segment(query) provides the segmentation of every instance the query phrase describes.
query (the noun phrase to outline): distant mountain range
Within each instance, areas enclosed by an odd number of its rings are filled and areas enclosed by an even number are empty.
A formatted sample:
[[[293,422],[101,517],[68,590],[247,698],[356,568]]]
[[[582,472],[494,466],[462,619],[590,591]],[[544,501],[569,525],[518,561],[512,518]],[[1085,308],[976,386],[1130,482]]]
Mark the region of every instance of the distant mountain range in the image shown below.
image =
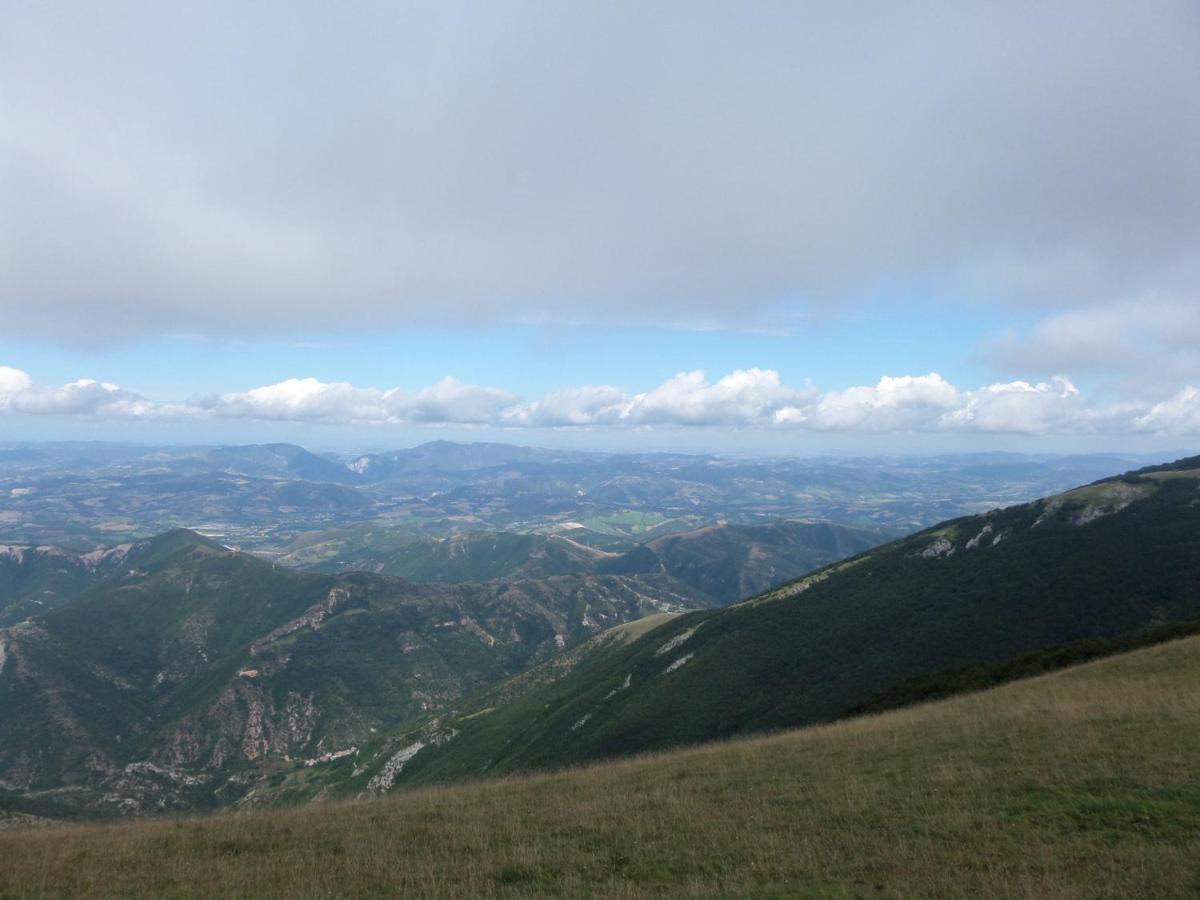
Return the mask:
[[[406,533],[412,537],[444,537],[468,531],[556,534],[600,549],[621,552],[655,537],[718,523],[757,525],[785,519],[815,520],[902,534],[953,517],[1032,499],[1146,462],[1124,456],[1024,456],[1017,454],[975,454],[920,458],[731,458],[705,455],[588,453],[491,444],[459,444],[440,441],[392,452],[359,454],[316,454],[291,444],[208,447],[60,444],[0,445],[0,544],[57,546],[84,552],[153,536],[183,526],[243,549],[280,552],[316,533],[365,527]]]

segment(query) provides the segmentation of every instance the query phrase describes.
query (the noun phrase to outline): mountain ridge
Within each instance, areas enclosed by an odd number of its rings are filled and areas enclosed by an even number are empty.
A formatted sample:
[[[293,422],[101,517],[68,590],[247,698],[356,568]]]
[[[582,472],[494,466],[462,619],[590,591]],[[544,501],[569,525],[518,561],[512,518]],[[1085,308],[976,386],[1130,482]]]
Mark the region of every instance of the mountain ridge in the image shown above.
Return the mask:
[[[402,577],[421,582],[485,581],[495,578],[537,578],[558,575],[665,575],[681,582],[711,603],[728,603],[756,593],[789,578],[880,543],[888,534],[879,530],[822,522],[784,520],[756,525],[718,523],[652,538],[621,551],[600,549],[572,539],[570,530],[552,533],[466,531],[444,537],[415,535],[371,528],[301,537],[282,553],[263,556],[310,570],[334,573],[361,570]]]
[[[1200,617],[1200,470],[1200,458],[1187,458],[1158,473],[1135,471],[1030,503],[945,522],[723,609],[680,614],[630,643],[605,642],[566,671],[481,716],[475,707],[440,724],[453,738],[423,749],[407,761],[397,783],[436,781],[564,765],[831,719],[900,683],[959,666],[998,661],[1082,639],[1112,637]],[[411,736],[398,734],[391,746],[405,746]]]

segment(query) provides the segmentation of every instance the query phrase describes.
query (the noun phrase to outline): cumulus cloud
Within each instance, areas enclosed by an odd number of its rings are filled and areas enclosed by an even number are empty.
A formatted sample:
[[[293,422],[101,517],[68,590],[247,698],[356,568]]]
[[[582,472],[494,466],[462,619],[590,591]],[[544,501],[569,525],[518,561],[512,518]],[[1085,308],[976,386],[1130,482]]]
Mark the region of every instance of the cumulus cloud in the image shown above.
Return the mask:
[[[87,415],[117,417],[139,417],[151,415],[171,415],[176,408],[166,404],[154,404],[139,395],[123,390],[116,384],[99,382],[92,379],[82,379],[56,387],[36,385],[27,373],[17,369],[0,366],[0,412],[36,415]]]
[[[1172,397],[1156,404],[1146,413],[1135,420],[1136,427],[1141,430],[1171,434],[1200,434],[1200,390],[1193,386],[1187,386]]]
[[[321,327],[376,329],[387,324],[529,320],[754,324],[786,296],[829,305],[882,284],[941,284],[956,291],[1058,306],[1149,295],[1195,296],[1200,240],[1200,28],[1194,3],[1013,2],[718,4],[655,2],[353,4],[69,4],[6,4],[0,65],[5,126],[0,132],[0,311],[8,333],[102,341],[160,332],[226,333]]]
[[[778,411],[812,399],[816,392],[810,389],[794,390],[783,385],[777,372],[755,368],[735,371],[713,383],[708,382],[702,370],[680,373],[652,390],[632,397],[622,419],[638,425],[676,425],[731,426],[759,425],[771,422]]]
[[[379,393],[368,389],[358,388],[346,382],[324,383],[314,378],[293,379],[253,389],[242,393],[229,393],[202,403],[205,407],[222,417],[262,419],[266,420],[331,421],[375,420],[382,417]]]
[[[21,370],[5,366],[0,366],[0,409],[4,409],[11,402],[11,398],[28,390],[32,385],[32,380],[28,374]]]
[[[960,406],[945,413],[942,420],[947,427],[997,433],[1041,433],[1049,431],[1071,432],[1092,430],[1102,413],[1088,407],[1079,391],[1070,380],[1062,376],[1057,376],[1050,381],[1033,384],[1023,381],[992,384],[966,394]]]
[[[883,377],[875,386],[862,386],[826,393],[809,407],[786,407],[775,416],[779,423],[805,426],[824,431],[871,431],[876,432],[929,429],[944,411],[955,406],[959,398],[959,391],[935,372],[922,376]]]
[[[409,396],[398,390],[388,391],[383,398],[384,406],[391,418],[403,421],[464,424],[496,424],[519,400],[514,394],[498,389],[467,384],[449,376]]]
[[[617,387],[601,385],[558,390],[531,404],[525,404],[511,410],[507,419],[514,424],[538,427],[587,426],[618,423],[628,412],[630,401],[626,394]]]
[[[1200,434],[1200,391],[1191,386],[1157,403],[1097,404],[1089,401],[1069,379],[1061,375],[1044,382],[1011,381],[963,391],[935,372],[917,376],[884,376],[874,385],[822,392],[810,385],[788,387],[775,370],[739,369],[713,381],[702,371],[681,372],[648,391],[632,394],[610,385],[565,388],[531,401],[503,389],[469,384],[448,377],[416,391],[362,387],[345,382],[322,382],[313,378],[291,379],[241,392],[193,398],[183,402],[156,402],[114,384],[85,379],[59,386],[40,385],[22,370],[0,366],[0,414],[15,416],[65,416],[120,419],[260,420],[364,425],[430,424],[480,426],[505,429],[552,428],[736,429],[874,433],[925,432],[980,432],[998,434],[1066,434],[1152,432],[1176,434]]]

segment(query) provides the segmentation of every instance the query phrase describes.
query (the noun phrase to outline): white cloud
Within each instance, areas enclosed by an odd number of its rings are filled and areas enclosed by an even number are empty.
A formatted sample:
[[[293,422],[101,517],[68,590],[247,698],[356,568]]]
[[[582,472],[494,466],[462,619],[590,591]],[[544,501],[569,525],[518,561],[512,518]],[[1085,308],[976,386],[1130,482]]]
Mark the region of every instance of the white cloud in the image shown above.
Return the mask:
[[[1102,413],[1088,407],[1079,391],[1070,380],[1062,376],[1055,376],[1051,381],[1034,384],[1024,381],[992,384],[966,394],[960,406],[945,413],[941,421],[946,428],[999,433],[1061,433],[1093,430]]]
[[[711,383],[702,369],[679,373],[648,392],[629,395],[617,387],[604,385],[558,390],[533,403],[518,406],[509,412],[507,418],[513,424],[532,426],[592,426],[765,427],[775,422],[780,411],[796,404],[810,402],[817,393],[810,387],[796,389],[783,385],[777,371],[753,368],[733,372]]]
[[[1135,420],[1136,427],[1141,430],[1172,434],[1200,434],[1200,390],[1193,386],[1187,386],[1167,400],[1157,403],[1145,414]]]
[[[139,395],[123,390],[116,384],[99,382],[92,379],[82,379],[56,387],[36,385],[27,373],[17,369],[0,366],[0,412],[36,415],[89,415],[119,417],[138,417],[150,415],[169,415],[175,407],[165,404],[154,404]]]
[[[681,372],[648,391],[632,394],[610,385],[564,388],[529,402],[504,389],[468,384],[448,376],[413,393],[397,388],[385,390],[311,378],[295,378],[241,392],[195,398],[182,402],[156,402],[113,384],[84,379],[60,386],[39,385],[22,370],[0,366],[0,415],[124,419],[233,419],[370,425],[437,424],[516,428],[776,429],[868,433],[929,432],[980,432],[1002,434],[1070,434],[1135,432],[1200,433],[1200,391],[1191,386],[1158,403],[1107,405],[1092,403],[1063,375],[1044,382],[1011,381],[963,391],[935,372],[917,376],[883,376],[874,386],[858,386],[822,393],[811,386],[789,387],[773,369],[736,370],[713,382],[701,371]]]
[[[783,385],[776,371],[753,368],[746,370],[737,370],[713,383],[708,383],[704,372],[699,370],[678,374],[652,390],[632,397],[621,419],[636,425],[729,426],[750,426],[770,424],[779,410],[811,400],[816,392],[810,389],[792,389]]]
[[[804,426],[823,431],[863,431],[880,432],[900,430],[921,430],[930,428],[944,411],[951,408],[959,401],[959,391],[935,372],[922,376],[885,376],[874,386],[862,386],[826,393],[809,407],[789,407],[780,411],[776,418],[779,423]]]
[[[384,419],[380,392],[359,388],[345,382],[323,383],[314,378],[293,379],[257,388],[241,393],[226,394],[204,404],[215,414],[223,417],[277,420],[319,421],[379,421]]]
[[[516,396],[503,390],[466,384],[452,377],[446,376],[434,384],[411,395],[395,390],[387,392],[382,399],[389,418],[398,421],[468,424],[495,424],[519,401]]]
[[[32,380],[28,374],[21,370],[5,366],[0,366],[0,411],[10,410],[12,398],[25,392],[32,386]]]
[[[512,424],[539,427],[610,425],[619,422],[629,409],[630,401],[626,394],[617,387],[601,385],[562,389],[550,393],[536,402],[519,406],[510,411],[508,419]]]

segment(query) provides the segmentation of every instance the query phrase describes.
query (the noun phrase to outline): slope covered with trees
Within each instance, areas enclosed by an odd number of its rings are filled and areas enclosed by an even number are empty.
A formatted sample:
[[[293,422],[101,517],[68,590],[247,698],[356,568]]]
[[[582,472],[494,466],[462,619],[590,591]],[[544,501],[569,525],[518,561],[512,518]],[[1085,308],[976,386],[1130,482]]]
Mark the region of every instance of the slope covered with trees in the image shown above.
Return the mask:
[[[398,780],[433,780],[553,766],[834,719],[901,685],[953,668],[993,662],[1085,639],[1105,639],[1200,617],[1200,459],[1195,459],[1111,479],[1035,502],[950,521],[852,558],[731,607],[677,616],[634,641],[607,640],[498,706],[485,700],[441,728],[452,740],[430,741],[406,762]],[[391,746],[412,746],[413,735],[398,735]]]

